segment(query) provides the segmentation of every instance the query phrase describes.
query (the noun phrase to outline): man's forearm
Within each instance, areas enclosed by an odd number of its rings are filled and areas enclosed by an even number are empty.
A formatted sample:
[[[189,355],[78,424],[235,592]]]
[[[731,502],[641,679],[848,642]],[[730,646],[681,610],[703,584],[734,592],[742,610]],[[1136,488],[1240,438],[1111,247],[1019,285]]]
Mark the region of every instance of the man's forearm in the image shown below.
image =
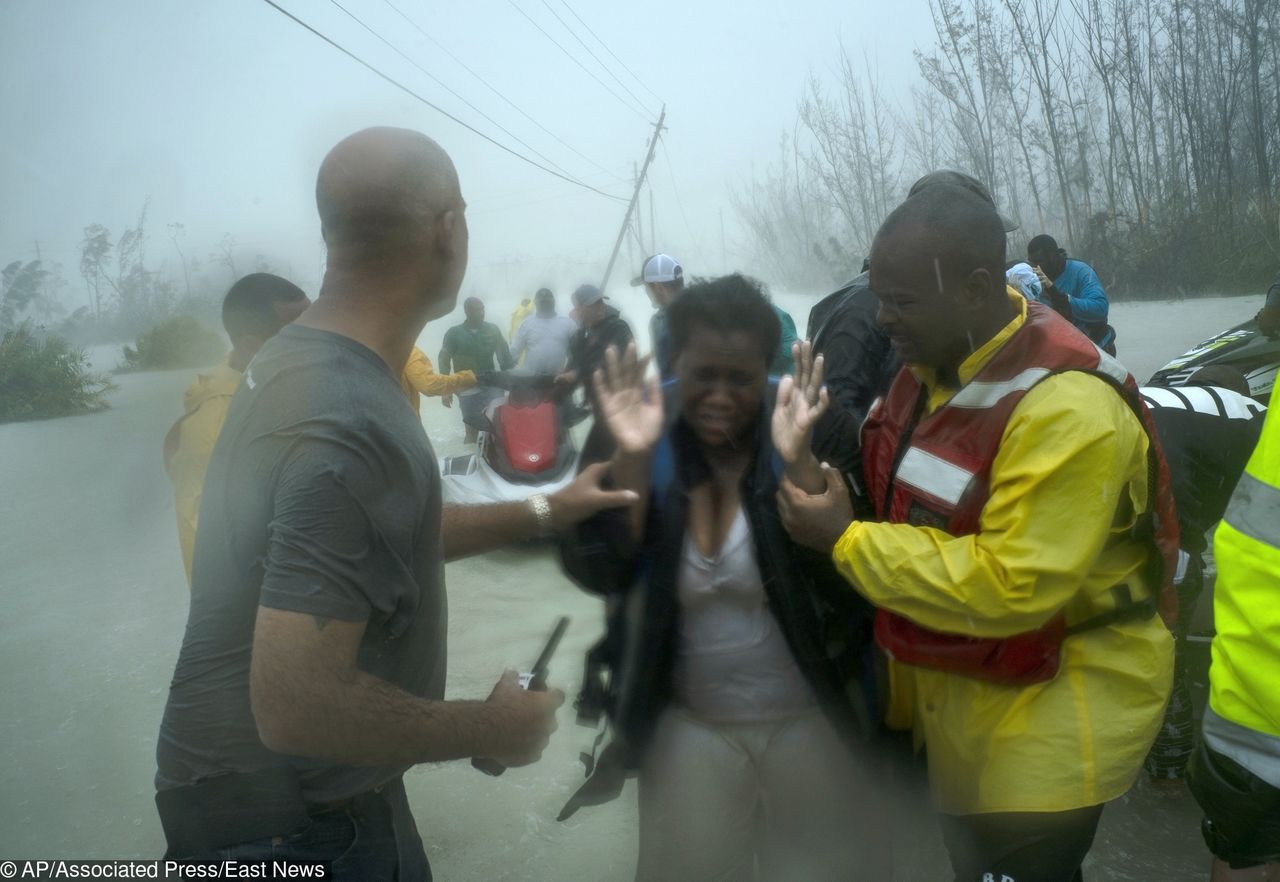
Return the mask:
[[[278,752],[349,765],[405,765],[489,755],[501,747],[498,736],[502,727],[498,710],[489,703],[474,701],[433,701],[417,697],[383,680],[359,670],[337,674],[318,691],[316,680],[293,684],[288,714],[268,714],[255,703],[254,711],[265,746]],[[274,728],[260,722],[268,718],[281,720]]]
[[[543,532],[543,528],[529,503],[522,501],[481,505],[447,505],[443,507],[442,524],[444,556],[447,562],[535,538]]]

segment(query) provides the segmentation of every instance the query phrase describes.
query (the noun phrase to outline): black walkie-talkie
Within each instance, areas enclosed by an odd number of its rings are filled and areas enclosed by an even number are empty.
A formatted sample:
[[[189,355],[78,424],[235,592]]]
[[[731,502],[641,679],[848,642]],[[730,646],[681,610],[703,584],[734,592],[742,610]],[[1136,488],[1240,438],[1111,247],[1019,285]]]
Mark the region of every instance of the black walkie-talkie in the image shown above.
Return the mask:
[[[561,616],[557,620],[552,632],[530,671],[519,673],[519,683],[521,688],[531,691],[546,691],[549,669],[549,663],[570,622],[569,616]],[[474,768],[492,776],[500,776],[507,768],[494,759],[477,757],[471,759],[471,764]]]

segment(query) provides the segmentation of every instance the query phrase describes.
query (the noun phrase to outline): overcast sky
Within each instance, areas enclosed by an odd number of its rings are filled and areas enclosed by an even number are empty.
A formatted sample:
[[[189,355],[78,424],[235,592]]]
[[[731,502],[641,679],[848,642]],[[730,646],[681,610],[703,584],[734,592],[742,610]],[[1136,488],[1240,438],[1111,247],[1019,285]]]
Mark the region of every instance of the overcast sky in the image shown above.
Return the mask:
[[[86,225],[97,221],[118,232],[149,198],[151,263],[178,262],[165,226],[177,220],[187,227],[186,247],[204,260],[225,232],[235,236],[241,265],[250,266],[259,252],[310,290],[318,283],[322,254],[313,200],[314,175],[324,154],[340,138],[367,125],[388,124],[416,128],[436,138],[454,157],[470,207],[471,267],[465,289],[595,280],[603,268],[626,206],[552,177],[508,155],[388,84],[259,0],[5,0],[0,5],[0,98],[5,134],[0,140],[4,208],[0,216],[0,262],[34,257],[37,240],[46,258],[63,263],[69,306],[81,303],[77,244]],[[666,102],[669,130],[652,169],[658,248],[680,255],[691,273],[737,268],[729,190],[774,156],[810,72],[831,82],[841,40],[854,56],[869,55],[889,89],[902,92],[917,79],[912,51],[932,44],[926,0],[887,4],[864,0],[742,3],[729,0],[649,0],[639,3],[539,0],[476,0],[453,4],[390,0],[420,28],[578,154],[563,146],[482,84],[382,0],[337,0],[428,72],[529,145],[522,147],[327,0],[278,0],[279,4],[424,97],[526,155],[533,148],[591,186],[626,197],[662,100]],[[521,9],[625,100],[644,110],[627,108],[535,28]],[[635,94],[631,98],[587,53],[550,11],[556,11]],[[574,11],[657,97],[635,81],[573,17]],[[720,211],[727,227],[727,267],[721,262]],[[623,260],[611,287],[637,270]]]

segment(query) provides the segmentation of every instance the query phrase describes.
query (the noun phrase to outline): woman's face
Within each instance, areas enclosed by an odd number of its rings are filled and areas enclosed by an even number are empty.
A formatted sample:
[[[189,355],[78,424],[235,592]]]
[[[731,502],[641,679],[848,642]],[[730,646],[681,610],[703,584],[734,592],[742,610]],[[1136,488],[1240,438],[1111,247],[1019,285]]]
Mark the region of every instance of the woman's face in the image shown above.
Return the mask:
[[[695,327],[677,361],[682,417],[702,442],[711,447],[738,446],[753,429],[759,413],[768,378],[768,365],[758,339],[745,331],[720,332],[713,329]]]

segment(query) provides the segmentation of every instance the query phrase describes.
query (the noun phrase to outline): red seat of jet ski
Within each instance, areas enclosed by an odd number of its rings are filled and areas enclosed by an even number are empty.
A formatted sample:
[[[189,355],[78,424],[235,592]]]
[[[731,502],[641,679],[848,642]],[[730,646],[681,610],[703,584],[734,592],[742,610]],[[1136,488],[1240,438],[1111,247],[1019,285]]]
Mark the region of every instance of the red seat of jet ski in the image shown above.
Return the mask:
[[[555,466],[557,447],[557,417],[554,405],[550,402],[543,402],[531,407],[519,407],[507,404],[498,408],[494,417],[497,438],[502,447],[508,461],[516,471],[526,474],[536,474]]]

